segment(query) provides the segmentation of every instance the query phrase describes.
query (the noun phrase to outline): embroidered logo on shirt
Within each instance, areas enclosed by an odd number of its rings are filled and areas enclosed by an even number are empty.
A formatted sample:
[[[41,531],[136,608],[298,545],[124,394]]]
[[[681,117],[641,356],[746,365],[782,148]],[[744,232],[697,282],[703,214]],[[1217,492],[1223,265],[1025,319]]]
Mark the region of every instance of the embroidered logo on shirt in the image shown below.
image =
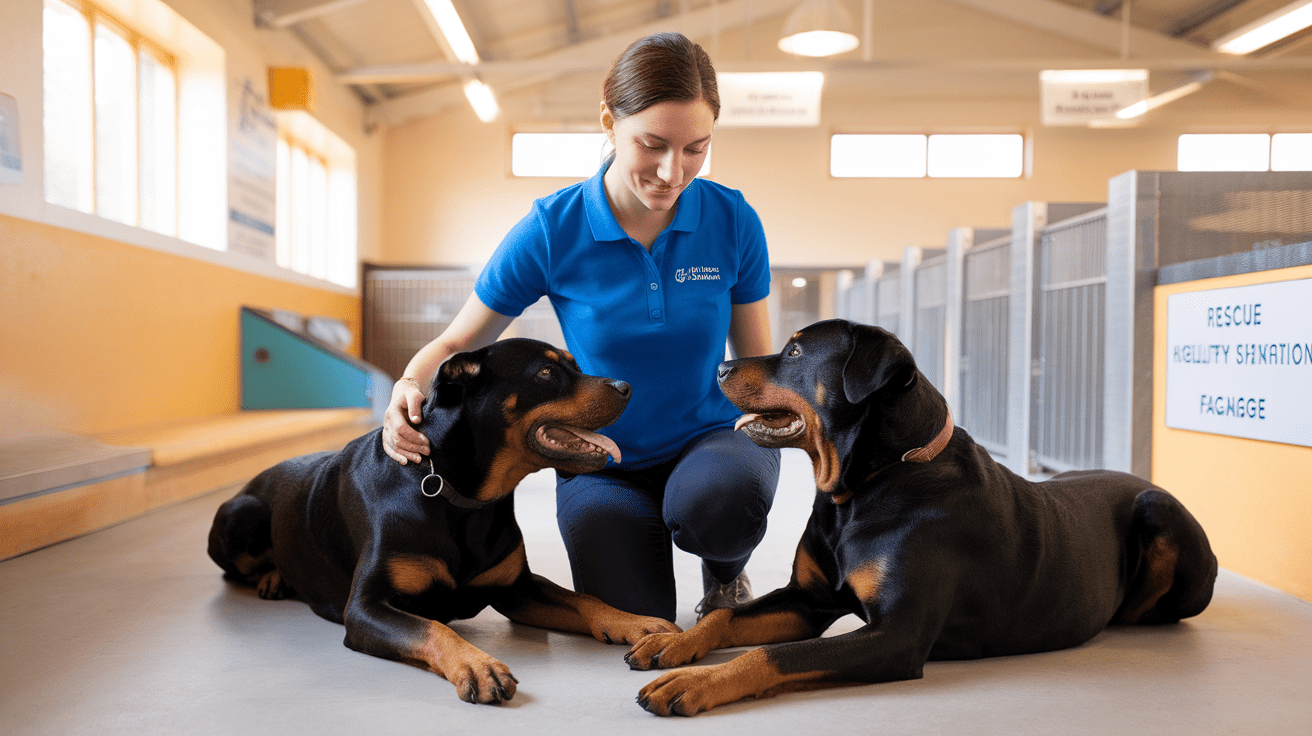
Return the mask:
[[[675,274],[675,280],[679,283],[684,283],[687,281],[699,281],[720,280],[721,276],[719,267],[711,266],[698,266],[684,269],[678,269]]]

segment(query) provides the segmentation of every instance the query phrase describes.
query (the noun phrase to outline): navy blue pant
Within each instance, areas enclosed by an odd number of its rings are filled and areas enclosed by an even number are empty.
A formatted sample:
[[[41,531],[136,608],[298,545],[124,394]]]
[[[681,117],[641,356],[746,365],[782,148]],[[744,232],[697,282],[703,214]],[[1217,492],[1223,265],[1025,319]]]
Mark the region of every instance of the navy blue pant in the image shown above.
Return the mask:
[[[712,575],[722,582],[732,581],[743,569],[764,535],[779,476],[779,450],[757,447],[742,434],[723,428],[694,439],[675,459],[650,467],[625,470],[622,466],[584,475],[557,474],[557,518],[572,568],[574,590],[593,595],[621,610],[673,620],[677,612],[672,543],[703,560]]]

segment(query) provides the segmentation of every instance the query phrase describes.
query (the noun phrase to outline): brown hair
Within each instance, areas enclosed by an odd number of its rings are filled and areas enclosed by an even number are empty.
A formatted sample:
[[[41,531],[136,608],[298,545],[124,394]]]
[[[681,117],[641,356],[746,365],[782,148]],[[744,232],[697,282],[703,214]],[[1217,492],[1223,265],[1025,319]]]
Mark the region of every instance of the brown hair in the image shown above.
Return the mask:
[[[715,72],[709,56],[701,46],[680,33],[669,32],[651,35],[634,42],[617,59],[603,81],[602,98],[614,119],[618,120],[640,112],[653,105],[669,101],[685,102],[703,99],[710,105],[714,119],[718,119],[720,103]]]

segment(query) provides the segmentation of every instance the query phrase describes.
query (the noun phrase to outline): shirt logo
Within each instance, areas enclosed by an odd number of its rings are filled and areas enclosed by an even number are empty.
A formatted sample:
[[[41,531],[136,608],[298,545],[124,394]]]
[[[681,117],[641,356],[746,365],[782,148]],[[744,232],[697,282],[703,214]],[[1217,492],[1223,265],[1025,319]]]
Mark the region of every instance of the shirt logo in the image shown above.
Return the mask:
[[[716,281],[721,279],[720,268],[713,266],[696,266],[688,268],[676,270],[675,279],[677,283],[684,283],[687,281]]]

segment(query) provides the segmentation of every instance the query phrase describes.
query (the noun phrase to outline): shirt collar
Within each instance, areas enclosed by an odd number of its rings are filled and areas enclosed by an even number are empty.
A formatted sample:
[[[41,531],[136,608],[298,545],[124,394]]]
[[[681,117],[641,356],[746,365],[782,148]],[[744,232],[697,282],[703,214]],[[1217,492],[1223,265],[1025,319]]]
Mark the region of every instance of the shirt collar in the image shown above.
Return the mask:
[[[611,162],[606,162],[594,176],[584,183],[584,198],[585,210],[594,240],[601,242],[625,240],[629,238],[619,225],[610,208],[603,180]],[[687,232],[691,232],[696,229],[700,219],[700,203],[699,180],[693,179],[679,196],[677,208],[674,219],[667,229]]]

